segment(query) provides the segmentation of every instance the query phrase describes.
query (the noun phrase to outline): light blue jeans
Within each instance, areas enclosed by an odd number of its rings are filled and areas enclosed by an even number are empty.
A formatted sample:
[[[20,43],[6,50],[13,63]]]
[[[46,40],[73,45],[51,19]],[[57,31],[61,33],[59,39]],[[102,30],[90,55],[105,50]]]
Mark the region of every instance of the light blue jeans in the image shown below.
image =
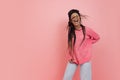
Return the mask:
[[[91,62],[87,62],[80,65],[80,80],[92,80],[91,67]],[[72,80],[77,67],[79,66],[73,63],[68,62],[64,75],[63,80]]]

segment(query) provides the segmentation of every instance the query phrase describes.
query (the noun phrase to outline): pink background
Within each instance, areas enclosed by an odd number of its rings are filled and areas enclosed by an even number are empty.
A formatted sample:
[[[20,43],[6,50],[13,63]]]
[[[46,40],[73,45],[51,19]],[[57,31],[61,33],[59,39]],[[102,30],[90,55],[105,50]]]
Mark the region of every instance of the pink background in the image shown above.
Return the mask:
[[[66,65],[67,62],[65,56],[66,56],[67,42],[67,32],[66,28],[68,19],[67,13],[70,9],[74,8],[79,9],[82,14],[88,15],[87,19],[83,19],[83,24],[90,27],[94,30],[99,34],[101,38],[99,42],[93,45],[92,54],[93,52],[92,64],[93,80],[120,80],[120,25],[120,8],[119,10],[120,5],[120,1],[118,0],[1,0],[0,3],[0,80],[62,80],[62,79]],[[75,80],[79,80],[79,76],[78,74],[79,72],[78,69],[75,75]]]

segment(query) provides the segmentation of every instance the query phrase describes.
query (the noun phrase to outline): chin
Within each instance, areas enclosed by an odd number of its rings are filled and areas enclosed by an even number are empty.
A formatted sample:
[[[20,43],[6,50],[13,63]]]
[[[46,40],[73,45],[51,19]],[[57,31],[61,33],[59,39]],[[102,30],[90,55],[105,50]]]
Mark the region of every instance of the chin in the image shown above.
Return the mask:
[[[74,26],[79,26],[79,24],[75,24]]]

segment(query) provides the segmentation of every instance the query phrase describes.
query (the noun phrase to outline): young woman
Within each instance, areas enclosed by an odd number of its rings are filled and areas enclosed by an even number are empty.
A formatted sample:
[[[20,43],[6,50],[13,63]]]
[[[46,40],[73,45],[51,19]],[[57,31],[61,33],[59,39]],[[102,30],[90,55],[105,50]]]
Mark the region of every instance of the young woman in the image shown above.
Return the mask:
[[[73,9],[69,11],[68,14],[69,19],[68,26],[68,54],[69,52],[68,57],[68,63],[65,71],[63,80],[72,80],[74,74],[76,69],[78,66],[79,64],[80,66],[80,76],[81,80],[92,80],[91,64],[90,59],[91,61],[91,50],[92,44],[96,43],[100,38],[99,35],[90,28],[85,26],[82,24],[81,23],[81,16],[82,16],[79,12],[79,10]]]

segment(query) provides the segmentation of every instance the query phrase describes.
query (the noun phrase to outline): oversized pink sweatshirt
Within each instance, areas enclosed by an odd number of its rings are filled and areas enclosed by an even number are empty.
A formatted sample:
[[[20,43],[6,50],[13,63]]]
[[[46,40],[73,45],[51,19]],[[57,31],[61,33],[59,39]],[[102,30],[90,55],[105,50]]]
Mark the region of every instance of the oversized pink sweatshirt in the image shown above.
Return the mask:
[[[76,38],[76,40],[74,48],[74,52],[68,49],[68,54],[67,57],[68,55],[68,60],[73,59],[73,62],[77,64],[81,64],[87,62],[88,60],[89,62],[92,56],[91,52],[92,44],[96,43],[100,38],[98,34],[91,29],[92,28],[85,27],[86,31],[86,34],[85,39],[81,45],[80,47],[80,44],[84,36],[82,30],[83,29],[77,30],[75,30]]]

